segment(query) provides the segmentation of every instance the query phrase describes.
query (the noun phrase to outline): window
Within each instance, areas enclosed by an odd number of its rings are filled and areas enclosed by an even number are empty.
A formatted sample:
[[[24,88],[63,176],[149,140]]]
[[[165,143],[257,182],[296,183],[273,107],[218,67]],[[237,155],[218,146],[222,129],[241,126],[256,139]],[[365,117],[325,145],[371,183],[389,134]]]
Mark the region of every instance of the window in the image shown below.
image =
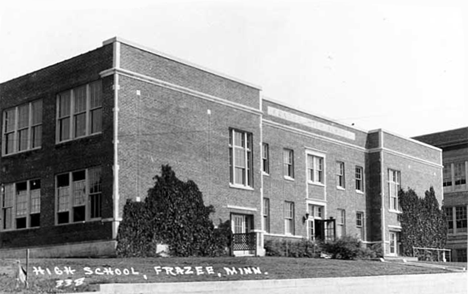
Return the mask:
[[[230,180],[231,184],[243,186],[248,187],[253,187],[252,156],[252,135],[248,133],[241,131],[230,129],[229,143],[230,165]]]
[[[290,178],[294,178],[294,154],[293,150],[289,149],[284,149],[283,152],[284,173],[284,176]]]
[[[270,203],[269,198],[264,198],[263,201],[263,208],[264,226],[264,231],[268,233],[270,232]]]
[[[467,260],[467,250],[466,248],[464,249],[456,249],[456,254],[457,258],[456,261],[459,262],[465,262],[466,264]]]
[[[399,211],[398,195],[400,188],[401,185],[400,180],[400,172],[398,171],[393,170],[389,169],[388,172],[388,184],[389,188],[390,204],[390,210]]]
[[[41,147],[42,137],[42,100],[38,100],[33,102],[21,105],[20,106],[8,109],[3,112],[3,141],[4,139],[3,148],[3,154],[6,155],[34,149]]]
[[[323,184],[324,182],[324,178],[323,174],[324,172],[324,168],[323,164],[324,162],[324,158],[322,157],[317,156],[308,154],[307,157],[308,180],[308,181],[314,183],[319,183]]]
[[[446,217],[448,229],[448,233],[454,233],[454,229],[453,212],[453,207],[448,207],[446,208],[445,209]]]
[[[316,205],[312,204],[308,204],[308,210],[311,217],[315,219],[320,219],[324,218],[323,211],[324,213],[324,206]]]
[[[358,166],[356,166],[355,171],[355,187],[356,191],[362,192],[364,191],[363,180],[363,168]]]
[[[57,95],[57,141],[62,142],[102,132],[102,90],[101,81],[97,81],[92,83],[69,90],[63,92]]]
[[[60,224],[83,221],[99,218],[102,216],[101,213],[102,207],[101,168],[97,167],[86,170],[77,171],[56,176],[57,202],[57,223]]]
[[[294,221],[294,202],[290,202],[286,201],[284,205],[285,228],[285,234],[293,235],[295,234]]]
[[[336,165],[336,173],[337,187],[341,188],[345,188],[345,167],[344,162],[337,162]]]
[[[451,169],[451,165],[450,163],[446,165],[445,165],[443,169],[443,187],[448,187],[452,186],[452,178]]]
[[[269,174],[269,146],[267,143],[263,143],[262,146],[262,163],[263,171],[264,173]]]
[[[362,239],[360,240],[365,240],[364,235],[364,213],[362,212],[357,212],[356,215],[356,227],[358,231],[358,238]]]
[[[455,213],[456,220],[456,232],[459,233],[463,232],[467,232],[467,207],[465,206],[459,206],[455,207],[455,209],[456,215]]]
[[[466,177],[465,164],[464,162],[454,163],[455,186],[456,185],[462,185],[466,184]]]
[[[337,227],[337,236],[338,238],[342,237],[346,235],[345,224],[346,223],[345,210],[343,209],[338,209],[337,212],[337,219],[336,223]]]
[[[29,181],[20,182],[13,184],[9,184],[5,185],[2,194],[1,207],[2,205],[1,217],[2,221],[1,226],[1,230],[31,228],[40,226],[40,193],[41,185],[40,180],[31,180]]]

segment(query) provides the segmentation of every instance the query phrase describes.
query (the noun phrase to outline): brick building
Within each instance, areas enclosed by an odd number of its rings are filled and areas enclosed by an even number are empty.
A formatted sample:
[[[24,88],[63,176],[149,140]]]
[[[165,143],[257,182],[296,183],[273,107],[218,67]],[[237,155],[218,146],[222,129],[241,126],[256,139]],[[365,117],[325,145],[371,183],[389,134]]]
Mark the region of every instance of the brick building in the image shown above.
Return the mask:
[[[467,179],[468,169],[468,127],[457,129],[435,133],[420,136],[413,138],[415,139],[440,148],[442,149],[443,163],[444,167],[443,172],[443,192],[444,190],[443,204],[446,214],[448,225],[448,229],[447,248],[452,250],[452,258],[454,261],[467,262],[467,223],[468,189]]]
[[[162,164],[169,164],[181,179],[195,180],[203,194],[205,203],[215,206],[214,223],[230,219],[235,236],[234,254],[263,254],[263,241],[274,238],[302,239],[326,239],[346,234],[358,236],[367,244],[382,243],[386,255],[399,255],[398,189],[410,187],[420,194],[433,185],[440,202],[442,198],[442,158],[440,149],[382,130],[364,131],[261,97],[259,87],[121,39],[114,38],[104,42],[102,47],[37,71],[0,84],[0,108],[2,115],[0,182],[2,186],[0,240],[0,256],[13,255],[19,249],[32,247],[34,256],[81,256],[113,254],[117,231],[125,201],[144,198]]]

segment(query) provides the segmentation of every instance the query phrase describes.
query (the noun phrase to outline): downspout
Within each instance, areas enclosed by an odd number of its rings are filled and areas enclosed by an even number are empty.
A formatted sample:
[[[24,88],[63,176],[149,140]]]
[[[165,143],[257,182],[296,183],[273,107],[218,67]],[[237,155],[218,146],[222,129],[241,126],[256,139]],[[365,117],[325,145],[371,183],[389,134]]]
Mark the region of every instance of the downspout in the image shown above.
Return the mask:
[[[385,256],[386,252],[386,232],[385,211],[385,180],[384,159],[384,139],[383,130],[380,130],[379,136],[380,136],[379,141],[380,147],[381,179],[381,224],[382,244],[382,248],[384,256]]]
[[[114,115],[113,124],[114,122],[113,129],[114,130],[113,137],[114,156],[113,169],[113,214],[114,218],[112,228],[112,239],[114,240],[117,238],[118,228],[121,219],[119,216],[120,205],[119,188],[119,172],[118,149],[118,142],[119,144],[118,135],[118,115],[119,111],[118,96],[120,86],[119,85],[119,78],[118,74],[116,70],[120,68],[120,44],[116,39],[113,44],[113,49],[114,77],[114,83],[113,87],[114,93],[114,107],[113,111]]]

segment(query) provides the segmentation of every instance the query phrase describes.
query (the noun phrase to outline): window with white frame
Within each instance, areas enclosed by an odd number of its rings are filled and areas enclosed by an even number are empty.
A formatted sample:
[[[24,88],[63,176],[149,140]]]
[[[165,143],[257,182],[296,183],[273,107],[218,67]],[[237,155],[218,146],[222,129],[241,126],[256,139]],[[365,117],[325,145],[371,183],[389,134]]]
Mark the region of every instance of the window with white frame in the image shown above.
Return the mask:
[[[98,167],[57,175],[56,179],[57,219],[57,224],[63,224],[84,221],[101,218],[102,214],[102,189],[101,168]]]
[[[234,185],[242,186],[247,187],[253,187],[252,152],[252,134],[242,131],[234,129],[230,129],[229,136],[229,144],[230,166],[230,183]]]
[[[40,222],[41,184],[40,180],[31,180],[27,181],[24,181],[12,184],[6,184],[3,188],[1,204],[2,208],[1,215],[2,222],[1,227],[2,230],[17,229],[22,229],[38,227],[40,226]]]
[[[3,112],[3,154],[6,155],[25,151],[40,148],[42,141],[42,100],[37,100],[32,102],[8,109]]]
[[[395,211],[399,211],[399,209],[398,194],[401,186],[401,182],[400,171],[389,169],[388,172],[388,183],[389,189],[390,205],[390,209]]]
[[[283,152],[283,160],[284,172],[284,176],[288,178],[294,178],[294,151],[290,149],[284,149]]]
[[[264,227],[264,231],[268,233],[270,232],[270,202],[269,198],[264,198],[263,201],[263,209]]]
[[[267,143],[263,143],[262,146],[262,163],[263,171],[264,173],[269,174],[269,146]]]
[[[69,90],[65,91],[57,95],[57,141],[62,142],[102,132],[102,86],[100,80]]]
[[[336,175],[337,187],[341,188],[345,188],[345,166],[344,162],[342,162],[338,161],[337,163],[336,161]]]
[[[294,218],[295,213],[294,208],[294,202],[285,201],[284,206],[285,229],[285,234],[292,235],[296,234],[295,233]]]
[[[309,154],[308,153],[307,158],[307,159],[308,181],[314,183],[319,183],[323,184],[324,182],[324,158],[319,156]]]
[[[364,213],[362,212],[356,212],[356,226],[358,233],[358,238],[362,239],[360,240],[365,240],[364,235]]]
[[[323,219],[324,217],[324,206],[313,204],[308,204],[308,210],[310,217],[311,217],[315,219]]]
[[[451,171],[452,171],[450,162],[449,164],[446,164],[443,169],[443,187],[448,187],[452,186],[452,175]]]
[[[454,180],[455,186],[463,185],[466,184],[466,177],[465,162],[456,162],[458,163],[454,163]]]
[[[467,207],[465,206],[458,206],[456,207],[455,208],[455,213],[456,227],[457,233],[466,233],[467,231]]]
[[[337,236],[338,238],[342,237],[346,235],[346,213],[344,209],[338,209],[337,212],[337,218],[336,222],[337,232],[336,230]]]
[[[355,187],[356,191],[363,192],[364,190],[364,183],[363,178],[364,174],[363,172],[363,168],[359,166],[356,166],[355,171]]]

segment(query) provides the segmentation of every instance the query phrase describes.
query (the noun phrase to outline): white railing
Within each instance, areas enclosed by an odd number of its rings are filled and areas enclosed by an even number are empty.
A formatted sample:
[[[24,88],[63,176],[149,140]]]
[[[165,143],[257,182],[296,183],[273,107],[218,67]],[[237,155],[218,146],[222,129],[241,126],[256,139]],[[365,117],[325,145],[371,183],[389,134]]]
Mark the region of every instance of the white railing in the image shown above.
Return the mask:
[[[437,248],[436,248],[414,247],[413,248],[413,257],[418,257],[418,260],[425,261],[437,261],[450,262],[451,260],[451,249]]]

